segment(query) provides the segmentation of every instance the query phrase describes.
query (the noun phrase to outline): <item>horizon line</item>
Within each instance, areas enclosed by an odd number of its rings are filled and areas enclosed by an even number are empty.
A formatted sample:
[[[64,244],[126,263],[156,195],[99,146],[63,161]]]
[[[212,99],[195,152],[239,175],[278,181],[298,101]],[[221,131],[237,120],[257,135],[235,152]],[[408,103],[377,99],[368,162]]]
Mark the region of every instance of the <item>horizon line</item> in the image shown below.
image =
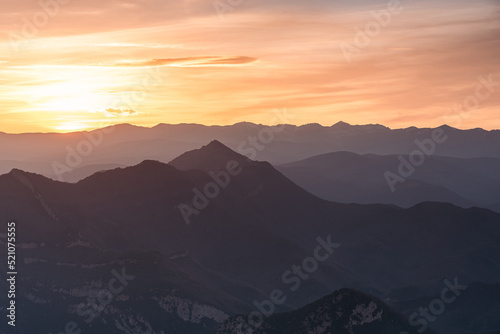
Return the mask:
[[[128,126],[136,128],[151,129],[161,126],[191,126],[214,127],[231,127],[243,124],[249,124],[257,126],[269,127],[282,126],[289,126],[299,128],[307,126],[316,125],[325,128],[331,128],[337,125],[340,126],[361,127],[376,126],[392,131],[397,130],[402,130],[414,128],[419,129],[433,129],[445,127],[460,131],[481,130],[486,132],[499,131],[500,129],[495,129],[487,130],[483,128],[470,128],[462,129],[450,126],[448,124],[444,124],[434,127],[429,126],[427,127],[423,127],[411,126],[399,128],[391,128],[382,124],[377,123],[375,124],[371,123],[365,124],[352,124],[342,121],[338,121],[337,123],[330,125],[324,125],[317,122],[305,123],[300,125],[287,123],[282,123],[270,125],[245,121],[242,121],[231,124],[221,125],[216,124],[209,125],[198,123],[158,123],[155,125],[149,126],[137,125],[130,123],[118,123],[106,126],[65,132],[63,131],[33,132],[21,132],[15,133],[0,131],[0,134],[13,135],[24,135],[47,134],[54,134],[67,135],[87,132],[91,132],[114,127],[124,126]]]

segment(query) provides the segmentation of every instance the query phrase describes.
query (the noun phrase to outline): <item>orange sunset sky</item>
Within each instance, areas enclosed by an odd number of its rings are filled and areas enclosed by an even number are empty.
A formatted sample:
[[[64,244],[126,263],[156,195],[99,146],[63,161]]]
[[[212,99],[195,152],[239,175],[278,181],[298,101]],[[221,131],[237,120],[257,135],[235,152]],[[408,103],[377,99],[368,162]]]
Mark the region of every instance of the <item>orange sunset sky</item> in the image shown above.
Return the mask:
[[[413,126],[426,127],[447,124],[461,128],[500,129],[500,84],[500,35],[500,1],[431,1],[419,0],[395,1],[277,0],[140,0],[134,1],[104,0],[1,0],[0,25],[0,131],[11,133],[69,131],[96,128],[118,123],[152,126],[161,123],[231,124],[243,121],[270,124],[274,117],[273,108],[287,108],[292,124],[316,123],[331,125],[341,120],[353,124],[379,123],[394,128]],[[357,31],[379,26],[366,44],[356,41]],[[391,16],[380,16],[384,27],[376,21],[373,13],[383,11]],[[466,111],[452,108],[465,102],[472,106]],[[489,87],[481,87],[481,77],[491,82]],[[346,57],[346,46],[357,49]]]

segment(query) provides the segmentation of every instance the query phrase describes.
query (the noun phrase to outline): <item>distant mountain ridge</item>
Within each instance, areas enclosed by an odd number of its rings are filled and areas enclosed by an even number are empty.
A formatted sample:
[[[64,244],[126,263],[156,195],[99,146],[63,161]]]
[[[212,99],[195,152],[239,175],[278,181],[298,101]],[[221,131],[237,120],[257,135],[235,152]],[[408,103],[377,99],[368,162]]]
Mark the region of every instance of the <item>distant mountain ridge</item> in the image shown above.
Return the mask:
[[[396,173],[401,163],[398,155],[391,155],[383,156],[371,154],[361,155],[349,152],[333,152],[278,166],[276,168],[301,187],[320,197],[334,202],[367,204],[374,203],[394,204],[400,206],[409,207],[424,201],[448,202],[463,207],[479,206],[495,210],[499,210],[498,201],[500,194],[500,158],[453,158],[434,155],[426,157],[424,163],[420,166],[416,166],[414,172],[402,182],[396,184],[393,192],[385,176],[386,171]],[[409,156],[404,156],[407,161]]]
[[[100,166],[128,166],[137,164],[144,160],[157,160],[166,163],[187,151],[195,149],[215,139],[227,145],[235,151],[255,160],[267,161],[273,164],[282,164],[300,160],[316,155],[340,151],[347,151],[359,154],[409,154],[416,149],[415,140],[431,139],[434,129],[410,127],[405,129],[390,129],[381,125],[350,125],[342,121],[332,126],[324,126],[317,124],[308,124],[300,126],[284,124],[271,126],[243,122],[227,126],[207,126],[196,124],[181,124],[177,125],[163,124],[150,128],[122,124],[88,132],[78,132],[66,134],[10,134],[0,133],[0,174],[6,173],[14,168],[35,172],[51,178],[74,182],[97,171]],[[460,130],[445,126],[440,126],[448,140],[436,147],[435,155],[454,157],[491,157],[500,158],[500,130],[487,131],[482,129]]]

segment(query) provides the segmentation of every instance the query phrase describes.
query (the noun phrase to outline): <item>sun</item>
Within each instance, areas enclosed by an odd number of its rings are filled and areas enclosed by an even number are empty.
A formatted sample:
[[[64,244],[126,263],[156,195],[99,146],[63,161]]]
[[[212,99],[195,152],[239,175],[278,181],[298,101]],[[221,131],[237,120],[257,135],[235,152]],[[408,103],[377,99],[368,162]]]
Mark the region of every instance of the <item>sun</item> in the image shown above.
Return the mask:
[[[90,67],[88,68],[74,67],[69,66],[62,69],[58,67],[54,68],[34,68],[39,71],[40,80],[45,83],[29,87],[22,91],[23,95],[30,97],[29,103],[34,109],[47,112],[85,112],[89,110],[98,109],[109,104],[115,97],[115,93],[120,90],[112,85],[112,76],[107,75],[98,69]]]
[[[55,129],[61,132],[68,132],[84,130],[89,128],[90,127],[86,124],[81,122],[65,122],[60,125],[55,127]]]

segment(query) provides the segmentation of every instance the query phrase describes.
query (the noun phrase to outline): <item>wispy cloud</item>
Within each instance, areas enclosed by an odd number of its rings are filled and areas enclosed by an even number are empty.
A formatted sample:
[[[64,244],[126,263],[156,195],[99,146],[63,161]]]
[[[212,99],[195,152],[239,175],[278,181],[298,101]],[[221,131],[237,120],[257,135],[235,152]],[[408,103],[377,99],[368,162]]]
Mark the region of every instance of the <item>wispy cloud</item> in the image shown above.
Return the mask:
[[[117,42],[115,43],[103,43],[95,44],[95,46],[112,47],[125,47],[142,48],[163,49],[184,49],[186,48],[184,44],[172,44],[150,43],[133,43],[121,42]]]
[[[108,109],[98,110],[94,110],[90,112],[95,113],[101,113],[105,116],[109,118],[115,117],[119,117],[132,116],[138,115],[141,113],[138,111],[133,109],[119,108],[106,108]]]
[[[235,66],[248,64],[256,62],[256,58],[241,56],[203,56],[199,57],[193,57],[173,58],[132,61],[124,61],[104,65],[106,66],[133,67],[171,66],[180,67],[192,67],[215,66]]]
[[[257,58],[242,56],[199,56],[197,57],[167,58],[163,59],[137,60],[108,61],[90,64],[55,64],[44,64],[11,66],[8,68],[17,69],[51,69],[77,68],[84,69],[87,67],[111,67],[132,68],[159,67],[163,66],[180,67],[200,67],[233,66],[239,66],[251,64],[257,62]]]

